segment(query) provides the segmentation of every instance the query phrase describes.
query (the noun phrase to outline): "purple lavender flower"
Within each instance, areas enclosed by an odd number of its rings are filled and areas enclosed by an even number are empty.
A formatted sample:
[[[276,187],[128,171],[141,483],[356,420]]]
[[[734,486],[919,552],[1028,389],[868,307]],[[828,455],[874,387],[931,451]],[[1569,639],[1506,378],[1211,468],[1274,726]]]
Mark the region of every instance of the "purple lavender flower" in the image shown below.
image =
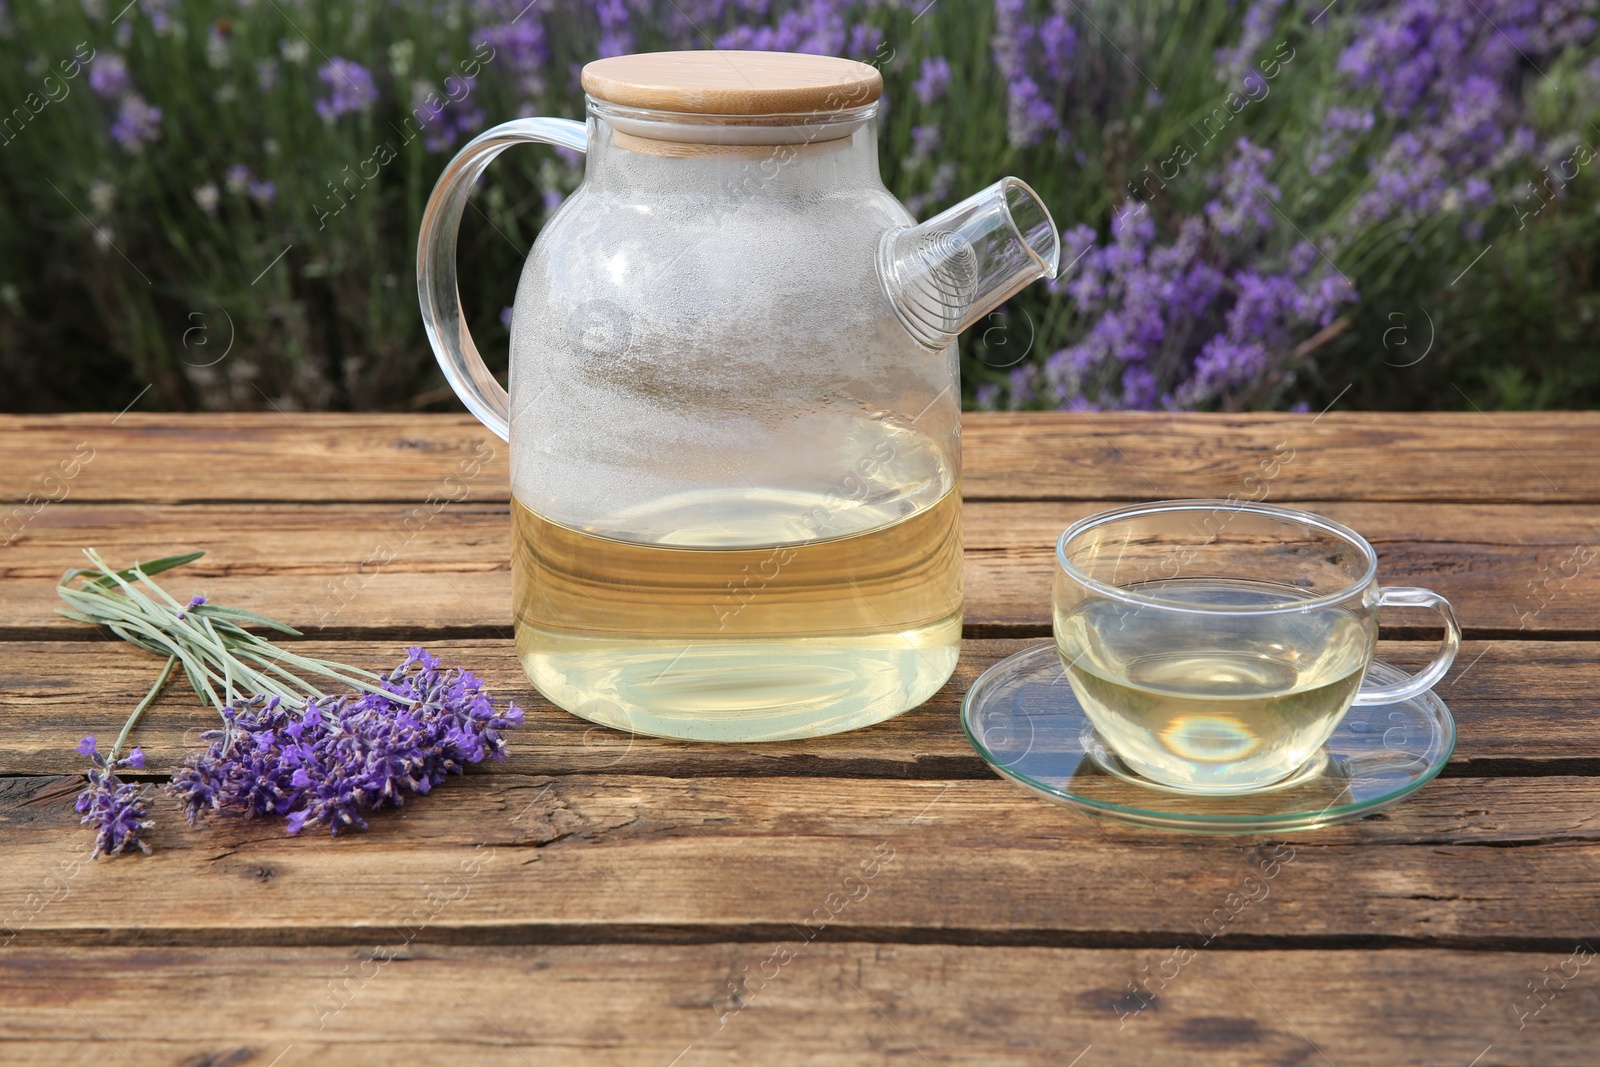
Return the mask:
[[[317,75],[331,95],[314,103],[315,112],[330,124],[343,115],[370,109],[378,98],[378,92],[371,73],[359,63],[336,55],[320,68]]]
[[[850,28],[848,43],[843,54],[852,58],[866,59],[876,54],[883,42],[883,31],[878,27],[866,22],[859,22]]]
[[[172,32],[173,23],[170,9],[174,6],[175,0],[141,0],[141,9],[150,20],[152,26],[159,35],[166,35]]]
[[[1279,10],[1283,7],[1285,0],[1255,0],[1245,14],[1240,39],[1234,47],[1217,50],[1213,57],[1218,64],[1218,80],[1237,83],[1252,67],[1263,46],[1272,34]]]
[[[1045,133],[1058,126],[1057,115],[1028,68],[1037,43],[1038,29],[1028,21],[1025,0],[995,0],[996,30],[991,45],[996,64],[1008,87],[1007,132],[1012,147],[1024,147],[1038,143]]]
[[[1592,2],[1577,0],[1541,4],[1526,0],[1487,0],[1459,7],[1422,0],[1397,0],[1360,16],[1357,33],[1337,64],[1351,89],[1373,93],[1388,117],[1408,124],[1381,155],[1367,161],[1375,183],[1350,209],[1344,228],[1350,235],[1393,220],[1401,223],[1401,232],[1440,210],[1454,210],[1475,200],[1478,189],[1456,184],[1460,176],[1493,177],[1536,150],[1533,134],[1522,126],[1522,85],[1530,68],[1543,69],[1565,48],[1591,46],[1596,29]],[[1481,228],[1481,218],[1465,218],[1461,227],[1470,234]]]
[[[104,99],[113,100],[122,97],[131,87],[126,61],[122,56],[114,53],[108,53],[98,57],[91,66],[88,80],[91,90]]]
[[[149,846],[140,835],[152,825],[143,801],[144,786],[121,781],[115,772],[120,768],[142,769],[146,766],[142,748],[134,748],[127,758],[109,761],[99,753],[94,735],[88,735],[78,744],[77,752],[90,760],[94,767],[87,773],[88,785],[77,797],[74,808],[82,815],[81,823],[95,827],[96,837],[91,856],[122,854],[136,847],[147,854],[151,851]]]
[[[1072,76],[1068,68],[1076,42],[1076,34],[1064,15],[1058,13],[1048,16],[1041,24],[1037,34],[1043,61],[1043,72],[1048,84],[1061,84]]]
[[[440,660],[420,648],[411,648],[405,661],[380,680],[383,692],[315,700],[301,713],[282,707],[279,701],[258,699],[225,712],[226,728],[208,733],[210,750],[189,759],[168,788],[193,824],[206,809],[285,818],[290,834],[320,823],[336,834],[353,826],[366,827],[363,812],[403,804],[406,793],[425,793],[451,773],[463,773],[465,764],[504,757],[503,731],[523,721],[523,711],[511,704],[503,715],[496,712],[479,679],[469,672],[440,668]]]
[[[944,95],[951,82],[952,74],[948,61],[942,55],[924,58],[920,66],[918,78],[912,89],[923,107],[930,106]]]
[[[600,58],[628,54],[634,51],[635,40],[630,28],[630,13],[625,0],[599,0],[594,6],[601,28],[598,50]]]
[[[1169,243],[1159,242],[1156,216],[1148,204],[1130,200],[1113,212],[1110,239],[1102,244],[1094,230],[1081,225],[1062,234],[1067,267],[1056,284],[1082,323],[1074,342],[1050,355],[1040,368],[1017,368],[1011,374],[1009,407],[1040,403],[1071,410],[1232,406],[1284,384],[1289,355],[1308,332],[1331,321],[1338,308],[1356,297],[1352,286],[1318,254],[1318,248],[1292,233],[1285,269],[1271,269],[1261,260],[1269,238],[1288,228],[1271,205],[1279,190],[1266,174],[1273,154],[1242,139],[1217,182],[1216,197],[1202,215],[1183,220]]]
[[[479,0],[478,6],[485,20],[471,38],[475,48],[490,47],[496,67],[520,95],[525,107],[531,108],[546,90],[546,73],[551,63],[542,20],[527,16],[526,4],[517,0]]]
[[[1220,195],[1205,206],[1206,214],[1220,234],[1235,236],[1270,229],[1274,224],[1275,212],[1271,202],[1281,196],[1280,190],[1265,175],[1266,166],[1274,156],[1269,149],[1256,146],[1243,137],[1236,142],[1237,156],[1226,165],[1220,184]]]
[[[780,14],[774,24],[769,26],[738,25],[717,39],[717,48],[725,48],[799,52],[829,55],[845,55],[853,42],[845,26],[844,13],[828,2],[815,2]]]
[[[936,156],[942,144],[942,134],[938,125],[924,124],[915,126],[911,130],[912,151],[904,160],[902,164],[907,171],[916,169]]]
[[[1308,172],[1314,176],[1322,174],[1347,155],[1352,142],[1372,129],[1375,123],[1375,116],[1372,109],[1333,107],[1323,116],[1322,135],[1316,147],[1316,155],[1308,162]]]
[[[258,204],[264,206],[271,204],[274,200],[276,195],[276,187],[274,182],[270,180],[260,180],[250,182],[247,190],[248,196]]]
[[[487,115],[482,108],[465,106],[477,84],[476,77],[457,78],[453,76],[444,80],[445,98],[438,110],[434,110],[425,103],[429,91],[424,83],[418,83],[413,98],[418,100],[417,107],[429,112],[428,132],[424,138],[424,147],[431,152],[445,152],[454,146],[463,135],[469,136],[484,126]]]
[[[1259,343],[1233,341],[1219,334],[1206,343],[1195,362],[1194,375],[1183,391],[1196,401],[1214,396],[1249,383],[1265,371],[1269,363],[1268,353]]]
[[[1008,385],[1011,393],[1010,408],[1015,409],[1026,407],[1035,402],[1037,394],[1038,367],[1033,364],[1023,364],[1010,371]]]
[[[1154,374],[1141,365],[1129,365],[1123,372],[1121,380],[1122,392],[1120,407],[1137,410],[1153,410],[1157,405],[1159,397],[1158,382]]]
[[[121,107],[110,129],[110,135],[123,150],[132,154],[141,152],[144,145],[159,138],[162,109],[151,105],[138,93],[131,93],[123,99]]]

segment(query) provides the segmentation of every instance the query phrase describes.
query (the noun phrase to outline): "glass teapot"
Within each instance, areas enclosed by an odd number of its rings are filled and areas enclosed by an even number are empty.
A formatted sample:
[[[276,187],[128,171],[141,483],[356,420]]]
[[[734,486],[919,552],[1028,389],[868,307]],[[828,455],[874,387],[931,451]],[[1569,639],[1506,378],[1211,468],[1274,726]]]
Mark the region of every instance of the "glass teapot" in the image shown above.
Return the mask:
[[[919,226],[881,183],[876,158],[879,72],[863,63],[816,55],[708,50],[611,57],[583,68],[588,122],[525,117],[478,135],[448,164],[425,209],[418,251],[419,296],[427,334],[447,378],[470,410],[511,447],[513,591],[517,653],[534,685],[555,704],[594,722],[653,735],[731,742],[801,738],[868,726],[920,704],[952,675],[962,630],[959,333],[1031,281],[1056,274],[1060,240],[1051,216],[1027,184],[1008,177]],[[542,229],[523,270],[512,314],[509,391],[489,374],[462,319],[454,264],[459,220],[476,177],[504,148],[529,141],[586,152],[585,179]]]

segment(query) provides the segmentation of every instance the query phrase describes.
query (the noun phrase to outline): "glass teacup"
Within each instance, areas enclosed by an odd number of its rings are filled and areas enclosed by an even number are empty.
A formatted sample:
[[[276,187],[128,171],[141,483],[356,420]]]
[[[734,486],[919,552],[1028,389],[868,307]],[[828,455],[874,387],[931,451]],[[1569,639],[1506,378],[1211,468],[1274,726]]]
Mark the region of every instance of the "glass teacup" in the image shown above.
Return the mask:
[[[1460,630],[1452,606],[1433,590],[1378,586],[1376,552],[1362,536],[1336,522],[1297,509],[1237,501],[1185,500],[1136,505],[1097,514],[1070,525],[1058,542],[1053,602],[1053,631],[1071,687],[1104,742],[1131,769],[1161,785],[1201,793],[1238,793],[1264,788],[1289,776],[1315,756],[1352,704],[1391,704],[1427,691],[1447,673],[1459,646]],[[1374,656],[1380,605],[1435,608],[1444,618],[1445,634],[1442,650],[1426,668],[1393,686],[1362,686],[1363,677]]]

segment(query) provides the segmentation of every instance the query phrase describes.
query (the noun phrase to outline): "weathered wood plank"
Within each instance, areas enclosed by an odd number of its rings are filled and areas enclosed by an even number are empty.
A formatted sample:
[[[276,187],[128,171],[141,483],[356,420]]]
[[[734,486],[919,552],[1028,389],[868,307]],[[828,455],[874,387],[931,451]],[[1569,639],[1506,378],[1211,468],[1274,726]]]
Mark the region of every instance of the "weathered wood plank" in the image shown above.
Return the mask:
[[[1399,414],[1330,412],[1319,417],[1280,414],[972,413],[965,416],[966,491],[974,497],[1004,499],[1050,498],[1109,500],[1260,493],[1247,479],[1262,472],[1262,462],[1294,454],[1265,484],[1271,498],[1505,502],[1600,502],[1600,413],[1569,412]],[[42,480],[74,455],[93,455],[66,483],[68,498],[80,501],[417,501],[449,490],[442,480],[472,458],[494,454],[473,480],[474,496],[506,498],[506,449],[466,415],[360,415],[292,413],[171,415],[105,414],[0,417],[0,500],[22,501],[31,493],[57,493]]]
[[[439,509],[393,505],[82,505],[70,500],[43,510],[12,544],[0,549],[0,636],[82,638],[83,628],[58,616],[53,584],[88,545],[118,563],[201,547],[209,555],[167,580],[287,621],[305,630],[355,634],[366,629],[413,633],[510,627],[509,520],[505,504],[468,500]],[[1600,635],[1600,507],[1311,501],[1304,505],[1354,527],[1378,546],[1384,582],[1431,586],[1451,599],[1470,634]],[[1055,540],[1067,524],[1104,507],[1104,502],[974,502],[965,505],[967,623],[974,635],[997,636],[1047,632]],[[1396,613],[1384,618],[1390,628],[1427,625],[1429,616]]]
[[[1450,779],[1434,783],[1379,819],[1269,839],[1204,837],[1124,828],[1044,803],[1002,781],[912,782],[877,779],[669,779],[644,776],[475,775],[449,783],[398,810],[375,815],[363,834],[286,836],[280,824],[220,818],[190,830],[164,797],[153,802],[152,854],[88,862],[89,837],[72,808],[76,778],[8,779],[0,803],[7,863],[0,870],[0,920],[16,948],[63,944],[359,944],[411,925],[418,941],[493,943],[757,940],[801,934],[891,942],[1159,947],[1190,938],[1219,947],[1424,945],[1550,951],[1600,930],[1600,786],[1590,779]]]
[[[1591,964],[1546,1003],[1532,1000],[1526,985],[1571,964],[1571,950],[1539,955],[1414,951],[1199,952],[1175,970],[1171,951],[1000,948],[800,942],[694,945],[473,948],[388,944],[380,935],[365,949],[220,949],[13,951],[0,959],[0,1047],[9,1063],[38,1067],[90,1063],[299,1067],[323,1062],[364,1067],[461,1061],[500,1067],[582,1064],[603,1067],[698,1067],[752,1063],[997,1065],[1147,1065],[1160,1063],[1271,1067],[1332,1063],[1341,1067],[1570,1065],[1590,1063],[1600,1012]],[[1129,983],[1147,981],[1157,992],[1148,1003],[1129,991]]]
[[[391,415],[304,413],[146,415],[132,412],[118,417],[108,413],[50,416],[0,416],[0,455],[7,457],[0,474],[0,500],[25,501],[32,495],[85,502],[306,501],[423,501],[430,493],[459,496],[458,482],[445,486],[444,477],[471,469],[478,471],[467,484],[487,496],[506,500],[508,459],[504,445],[468,415]]]
[[[815,739],[752,745],[701,744],[625,734],[586,722],[554,707],[532,690],[509,641],[493,638],[427,642],[444,660],[474,669],[499,701],[514,700],[529,712],[525,726],[513,735],[510,760],[499,768],[520,773],[610,772],[676,775],[884,775],[921,778],[986,777],[990,774],[967,743],[958,721],[959,701],[977,675],[1002,658],[1037,641],[969,640],[952,681],[928,703],[878,727]],[[1451,773],[1472,773],[1483,766],[1519,773],[1600,773],[1600,733],[1594,726],[1594,694],[1600,690],[1600,643],[1495,641],[1466,643],[1453,671],[1438,688],[1457,718],[1459,738]],[[72,750],[83,733],[113,736],[159,672],[156,658],[116,641],[98,642],[14,642],[0,645],[0,774],[76,773],[83,762]],[[149,709],[136,734],[154,771],[169,772],[218,720],[179,680]],[[387,669],[404,655],[400,642],[342,641],[308,643],[316,654],[374,669]],[[1382,642],[1379,658],[1413,668],[1432,656],[1428,642]]]
[[[1600,433],[1600,412],[1457,413],[1331,412],[1318,416],[1266,413],[1236,415],[1117,412],[1088,415],[1003,413],[964,416],[970,465],[964,488],[971,497],[1018,498],[1153,499],[1202,496],[1266,496],[1279,501],[1331,499],[1385,501],[1592,502],[1600,498],[1600,466],[1594,462]],[[1291,455],[1270,477],[1271,461]]]

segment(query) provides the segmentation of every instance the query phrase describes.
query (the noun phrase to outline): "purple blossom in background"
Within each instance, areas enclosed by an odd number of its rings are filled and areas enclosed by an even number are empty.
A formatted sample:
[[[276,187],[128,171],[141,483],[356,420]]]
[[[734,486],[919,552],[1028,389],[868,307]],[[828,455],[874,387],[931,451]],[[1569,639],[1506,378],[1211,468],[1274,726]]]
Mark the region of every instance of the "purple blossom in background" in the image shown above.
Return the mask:
[[[834,9],[836,5],[825,0],[815,0],[799,8],[782,13],[773,25],[739,25],[717,38],[717,48],[725,48],[798,52],[828,55],[846,55],[849,42],[843,15]]]
[[[951,68],[945,57],[934,56],[922,59],[917,81],[912,88],[922,106],[930,106],[944,95],[951,82]]]
[[[1381,154],[1367,161],[1374,178],[1373,188],[1358,200],[1346,219],[1348,233],[1394,220],[1410,226],[1437,212],[1487,207],[1491,194],[1483,183],[1538,150],[1532,132],[1522,125],[1522,82],[1530,76],[1528,65],[1542,69],[1563,49],[1592,45],[1597,25],[1589,0],[1482,0],[1463,6],[1434,4],[1426,0],[1399,0],[1360,16],[1357,32],[1337,64],[1349,87],[1374,94],[1387,118],[1408,123]],[[1481,228],[1481,219],[1463,218],[1462,227],[1470,235]]]
[[[626,0],[599,0],[594,6],[601,28],[597,55],[602,58],[632,53],[635,48],[635,39],[630,29],[630,13]]]
[[[1054,108],[1045,98],[1037,82],[1026,75],[1018,75],[1009,83],[1010,101],[1007,128],[1009,139],[1013,145],[1024,146],[1038,143],[1049,132],[1059,127]]]
[[[1271,202],[1281,197],[1280,189],[1266,178],[1265,169],[1274,156],[1269,149],[1256,146],[1241,137],[1236,144],[1238,154],[1224,169],[1219,197],[1208,202],[1205,207],[1206,215],[1218,232],[1227,236],[1268,229],[1273,224],[1274,210]]]
[[[935,157],[942,143],[942,132],[938,126],[930,124],[914,126],[911,132],[912,150],[903,162],[903,166],[908,170],[914,170]]]
[[[1255,0],[1245,14],[1240,39],[1234,47],[1218,49],[1214,54],[1219,80],[1237,85],[1254,67],[1255,62],[1272,36],[1278,15],[1287,0]]]
[[[264,206],[272,202],[276,195],[276,186],[271,180],[256,180],[249,168],[243,164],[235,164],[226,169],[225,184],[229,192],[234,195],[246,195],[251,199]],[[204,602],[204,597],[198,597],[188,606],[192,608]],[[179,612],[179,617],[183,618],[183,613]]]
[[[149,104],[138,93],[130,93],[123,100],[117,115],[110,128],[110,136],[125,152],[136,153],[142,151],[143,145],[156,140],[160,135],[160,124],[162,117],[162,110]]]
[[[363,812],[403,804],[407,793],[424,794],[448,776],[486,758],[505,759],[504,731],[522,722],[523,712],[513,704],[498,714],[476,675],[456,669],[441,669],[440,660],[420,648],[410,648],[406,660],[380,680],[383,692],[313,700],[302,713],[283,708],[276,699],[259,699],[225,712],[226,729],[207,733],[211,743],[207,752],[190,758],[168,787],[192,823],[209,810],[285,818],[289,834],[320,823],[334,835],[353,826],[366,827]]]
[[[121,781],[115,772],[120,768],[141,770],[146,766],[142,748],[134,748],[128,757],[109,762],[99,753],[94,735],[82,739],[76,751],[91,761],[93,768],[87,773],[88,785],[77,797],[74,808],[82,815],[81,823],[95,828],[96,835],[91,857],[120,854],[137,848],[146,853],[150,852],[149,845],[142,840],[141,833],[152,826],[143,800],[144,786]]]
[[[801,0],[777,14],[770,24],[753,24],[781,5],[764,0],[704,0],[699,5],[677,4],[677,13],[683,18],[681,47],[704,47],[696,27],[733,19],[737,23],[715,39],[717,48],[771,50],[845,56],[863,61],[874,59],[884,41],[882,29],[860,19],[854,5],[843,0]]]
[[[1013,369],[1009,374],[1010,406],[1015,409],[1030,406],[1036,401],[1035,383],[1037,378],[1036,369],[1033,365],[1024,365]]]
[[[326,121],[331,123],[343,115],[370,109],[379,97],[371,72],[357,62],[335,55],[319,69],[318,76],[331,95],[314,103],[315,112]]]
[[[1041,24],[1037,34],[1043,61],[1043,72],[1049,84],[1059,84],[1071,78],[1069,67],[1074,51],[1076,34],[1064,15],[1058,13],[1048,16]]]
[[[132,88],[126,62],[122,56],[114,53],[108,53],[98,57],[90,67],[88,82],[91,90],[104,99],[111,100],[120,98]]]
[[[1026,0],[995,0],[996,29],[991,44],[994,60],[1007,86],[1007,137],[1014,148],[1038,144],[1048,134],[1054,132],[1064,141],[1066,134],[1053,103],[1041,86],[1041,81],[1053,89],[1063,84],[1074,41],[1073,32],[1063,18],[1047,19],[1042,28],[1028,21]]]
[[[851,27],[849,41],[845,54],[859,59],[875,55],[883,42],[883,30],[864,21]]]
[[[535,102],[545,93],[547,86],[545,75],[550,59],[542,21],[533,17],[524,17],[528,6],[520,0],[476,0],[475,7],[482,22],[471,38],[474,47],[486,45],[494,49],[494,62],[498,75],[509,79],[530,114]]]
[[[1180,403],[1185,400],[1193,403],[1250,383],[1267,369],[1269,360],[1266,350],[1256,341],[1233,341],[1219,333],[1207,342],[1195,362],[1193,376],[1179,392]]]
[[[1373,129],[1375,122],[1374,111],[1369,108],[1332,107],[1323,117],[1321,137],[1316,147],[1316,153],[1307,165],[1308,172],[1314,176],[1324,173],[1348,154],[1351,143]]]
[[[480,107],[468,107],[467,103],[476,86],[476,77],[459,78],[452,76],[445,81],[444,105],[437,110],[428,109],[430,115],[423,146],[430,152],[444,152],[452,148],[464,135],[469,136],[482,128],[486,123],[486,112]],[[426,83],[419,83],[419,88],[426,89]],[[416,106],[424,107],[420,99]]]
[[[1067,298],[1083,327],[1075,342],[1051,354],[1042,366],[1021,366],[1010,371],[1008,407],[1017,408],[1043,404],[1072,410],[1184,408],[1221,403],[1285,382],[1284,361],[1307,334],[1331,322],[1338,308],[1356,297],[1352,285],[1279,218],[1270,203],[1280,192],[1265,174],[1272,152],[1239,138],[1203,214],[1182,220],[1171,242],[1162,244],[1150,205],[1130,200],[1112,216],[1110,242],[1101,243],[1094,229],[1080,224],[1062,233],[1063,261],[1071,264],[1050,287]],[[1278,235],[1297,242],[1280,270],[1259,265],[1267,240]]]
[[[173,25],[170,11],[177,0],[141,0],[140,9],[150,21],[152,26],[158,34],[164,35],[170,33]]]

